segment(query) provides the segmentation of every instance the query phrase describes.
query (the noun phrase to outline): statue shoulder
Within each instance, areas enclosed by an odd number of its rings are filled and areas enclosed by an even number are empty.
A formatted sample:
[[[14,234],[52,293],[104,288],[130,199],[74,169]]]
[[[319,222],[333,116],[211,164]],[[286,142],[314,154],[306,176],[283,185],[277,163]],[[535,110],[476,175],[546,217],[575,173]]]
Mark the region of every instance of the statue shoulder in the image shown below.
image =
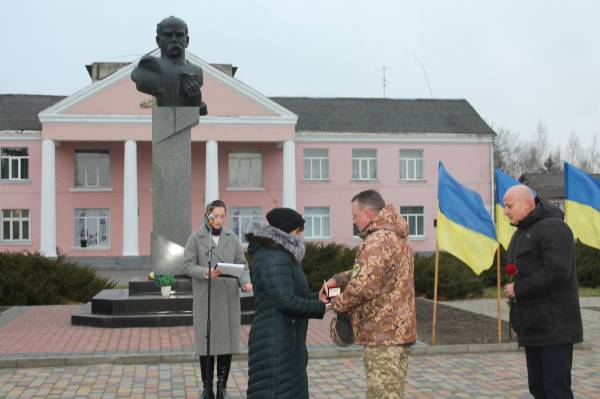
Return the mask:
[[[135,70],[144,70],[150,72],[160,72],[161,68],[161,58],[156,57],[149,55],[145,55],[147,56],[142,57],[139,62]]]

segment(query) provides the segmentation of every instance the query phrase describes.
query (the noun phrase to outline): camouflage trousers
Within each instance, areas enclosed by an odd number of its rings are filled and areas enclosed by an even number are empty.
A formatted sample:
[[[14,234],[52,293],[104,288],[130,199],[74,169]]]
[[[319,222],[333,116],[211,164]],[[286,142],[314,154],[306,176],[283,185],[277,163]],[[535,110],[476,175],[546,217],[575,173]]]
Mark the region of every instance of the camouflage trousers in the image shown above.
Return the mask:
[[[367,388],[366,399],[404,399],[404,388],[408,362],[408,357],[404,346],[365,346],[364,351],[364,363],[367,379]]]

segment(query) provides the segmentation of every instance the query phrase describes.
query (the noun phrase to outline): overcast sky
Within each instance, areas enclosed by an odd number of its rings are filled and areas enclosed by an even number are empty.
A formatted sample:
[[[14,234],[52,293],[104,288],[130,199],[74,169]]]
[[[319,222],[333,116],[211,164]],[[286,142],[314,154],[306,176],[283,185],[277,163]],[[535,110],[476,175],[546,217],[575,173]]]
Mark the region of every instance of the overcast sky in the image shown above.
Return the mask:
[[[130,61],[153,49],[156,22],[169,15],[179,16],[188,23],[191,41],[189,51],[210,63],[230,63],[239,67],[236,77],[267,96],[358,97],[383,97],[382,68],[386,68],[387,85],[386,96],[392,98],[431,98],[424,69],[434,98],[466,98],[485,120],[495,127],[506,127],[525,137],[532,136],[540,120],[545,124],[553,145],[566,143],[569,134],[575,130],[585,145],[595,133],[600,135],[600,22],[600,1],[426,1],[250,0],[206,1],[58,0],[46,1],[20,0],[0,2],[0,13],[3,17],[0,28],[3,53],[0,62],[0,93],[72,94],[91,82],[83,65],[98,61]]]

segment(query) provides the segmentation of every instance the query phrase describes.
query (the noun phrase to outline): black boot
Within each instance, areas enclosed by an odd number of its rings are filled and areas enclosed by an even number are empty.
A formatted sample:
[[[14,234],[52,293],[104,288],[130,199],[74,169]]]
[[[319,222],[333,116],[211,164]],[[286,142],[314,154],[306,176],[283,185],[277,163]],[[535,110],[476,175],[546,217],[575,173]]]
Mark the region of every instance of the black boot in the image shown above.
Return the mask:
[[[201,399],[215,399],[213,388],[214,366],[214,356],[206,357],[208,356],[200,356],[201,375],[203,386],[203,390],[201,395]]]
[[[232,355],[228,354],[229,355],[221,355],[217,356],[217,399],[230,399],[226,391],[226,387],[231,365]]]

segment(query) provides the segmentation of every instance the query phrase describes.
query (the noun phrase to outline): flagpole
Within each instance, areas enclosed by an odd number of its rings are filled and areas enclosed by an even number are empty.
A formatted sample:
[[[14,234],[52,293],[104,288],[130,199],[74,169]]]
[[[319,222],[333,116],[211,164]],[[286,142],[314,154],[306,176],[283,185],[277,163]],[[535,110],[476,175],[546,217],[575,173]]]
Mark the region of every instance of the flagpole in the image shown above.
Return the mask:
[[[501,293],[501,258],[500,253],[501,247],[499,244],[497,251],[497,315],[498,321],[497,319],[498,325],[498,343],[502,343],[502,316]]]
[[[432,345],[436,345],[436,337],[437,311],[438,289],[438,281],[439,259],[439,248],[436,236],[436,246],[435,261],[434,284],[434,298],[433,311],[432,334]]]

